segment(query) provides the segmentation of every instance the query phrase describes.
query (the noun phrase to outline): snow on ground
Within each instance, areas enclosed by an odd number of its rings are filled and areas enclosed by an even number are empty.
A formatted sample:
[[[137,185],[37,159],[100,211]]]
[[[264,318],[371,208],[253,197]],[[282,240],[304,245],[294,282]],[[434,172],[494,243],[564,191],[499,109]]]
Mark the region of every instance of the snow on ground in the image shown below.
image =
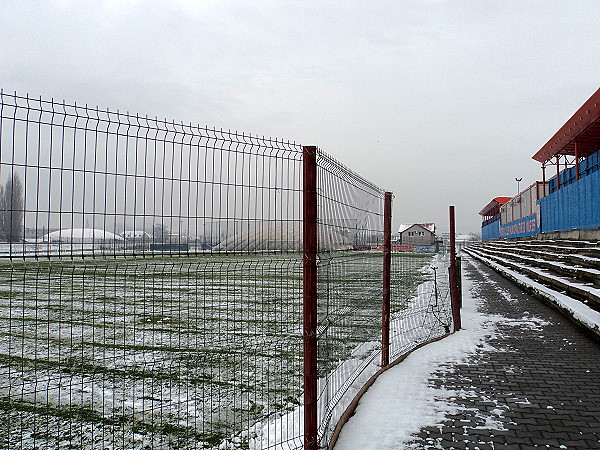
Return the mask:
[[[424,427],[442,423],[446,415],[460,412],[460,407],[452,402],[453,398],[478,394],[465,390],[457,391],[438,389],[433,386],[430,380],[452,371],[454,365],[476,359],[475,353],[482,350],[494,350],[485,343],[497,332],[497,323],[509,324],[514,321],[500,316],[483,314],[477,310],[482,301],[477,295],[477,285],[467,278],[463,278],[463,289],[462,330],[440,341],[428,345],[412,353],[402,362],[381,375],[360,401],[355,414],[344,427],[336,444],[336,449],[400,449],[405,447],[407,442]],[[501,416],[503,412],[498,410],[498,414],[485,417],[486,426],[497,429],[502,429]],[[527,326],[535,329],[540,326],[539,320],[533,317],[524,317],[515,322],[514,326]],[[479,263],[468,260],[477,270]]]

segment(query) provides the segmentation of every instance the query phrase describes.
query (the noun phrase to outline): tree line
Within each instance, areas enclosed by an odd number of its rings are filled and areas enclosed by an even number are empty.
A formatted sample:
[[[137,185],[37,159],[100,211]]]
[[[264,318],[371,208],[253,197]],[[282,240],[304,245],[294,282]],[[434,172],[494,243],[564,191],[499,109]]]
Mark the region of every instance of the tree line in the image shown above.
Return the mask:
[[[4,185],[0,184],[0,241],[17,242],[22,241],[23,233],[24,205],[24,190],[22,181],[17,173],[12,173]]]

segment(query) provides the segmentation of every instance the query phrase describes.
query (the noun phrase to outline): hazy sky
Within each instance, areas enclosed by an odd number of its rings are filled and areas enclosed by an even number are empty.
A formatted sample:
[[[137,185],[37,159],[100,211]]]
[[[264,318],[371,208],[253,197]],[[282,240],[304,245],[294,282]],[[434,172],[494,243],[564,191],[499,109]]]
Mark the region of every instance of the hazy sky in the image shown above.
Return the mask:
[[[437,222],[439,231],[447,231],[448,204],[456,204],[458,232],[480,231],[479,210],[495,196],[516,194],[515,177],[523,177],[522,188],[541,178],[540,166],[530,158],[600,85],[598,31],[600,4],[597,0],[399,1],[191,1],[4,1],[0,28],[0,86],[6,90],[81,103],[292,140],[305,145],[316,145],[382,188],[394,191],[394,229],[402,222]]]

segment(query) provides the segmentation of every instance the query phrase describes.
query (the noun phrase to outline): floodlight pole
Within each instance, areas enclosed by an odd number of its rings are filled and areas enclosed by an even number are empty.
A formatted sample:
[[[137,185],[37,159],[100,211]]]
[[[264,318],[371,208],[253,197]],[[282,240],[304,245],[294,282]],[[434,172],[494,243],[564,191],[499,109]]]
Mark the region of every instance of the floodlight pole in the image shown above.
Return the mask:
[[[318,249],[317,216],[317,146],[304,146],[303,151],[303,338],[304,360],[304,450],[318,450],[317,387],[317,282],[317,255]]]
[[[545,172],[546,167],[545,162],[543,162],[541,167],[542,169],[542,182],[545,186],[546,182],[546,170]],[[546,192],[544,189],[544,197],[546,193]],[[545,187],[544,188],[545,190]]]

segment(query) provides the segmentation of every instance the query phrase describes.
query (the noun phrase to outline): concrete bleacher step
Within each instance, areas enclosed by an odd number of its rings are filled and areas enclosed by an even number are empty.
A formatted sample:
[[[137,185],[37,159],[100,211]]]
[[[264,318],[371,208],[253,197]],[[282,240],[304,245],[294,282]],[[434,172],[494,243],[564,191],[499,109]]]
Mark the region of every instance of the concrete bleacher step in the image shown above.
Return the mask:
[[[563,255],[571,255],[575,254],[581,256],[591,257],[600,259],[600,246],[598,242],[584,241],[549,240],[540,240],[532,239],[530,240],[517,240],[509,242],[496,242],[501,245],[511,245],[518,248],[550,252]]]
[[[561,276],[572,277],[584,282],[591,282],[600,287],[600,257],[588,256],[580,254],[577,247],[555,246],[551,246],[538,247],[522,242],[516,241],[514,242],[493,242],[481,244],[479,247],[495,254],[501,254],[510,259],[518,260],[531,265],[552,271]],[[560,251],[560,249],[570,249],[567,251]]]
[[[494,245],[509,245],[515,247],[535,249],[546,250],[552,250],[557,252],[568,253],[576,252],[581,254],[586,253],[597,256],[600,256],[600,246],[597,242],[583,241],[564,241],[552,240],[523,239],[519,240],[509,240],[489,241],[485,244]]]
[[[594,268],[586,267],[577,267],[564,263],[560,263],[540,257],[524,256],[515,250],[508,250],[509,247],[495,243],[490,244],[482,244],[475,246],[471,246],[463,250],[469,253],[474,254],[485,260],[490,260],[503,266],[508,267],[530,278],[581,301],[596,311],[600,311],[600,271]],[[535,254],[541,257],[541,252]]]
[[[600,342],[600,308],[596,307],[600,290],[595,287],[589,287],[575,296],[574,285],[580,289],[582,284],[573,282],[567,278],[562,279],[554,275],[546,273],[545,269],[531,268],[519,263],[510,261],[504,258],[487,253],[473,246],[461,249],[466,255],[485,264],[529,293],[549,305],[560,311],[588,332]],[[596,302],[592,302],[587,296],[595,297]]]
[[[483,245],[479,247],[482,251],[495,255],[499,255],[511,260],[550,271],[560,276],[569,277],[584,282],[590,282],[600,288],[600,258],[589,257],[571,253],[569,254],[557,253],[544,250],[534,250],[527,248],[505,244],[492,243],[488,245]]]

